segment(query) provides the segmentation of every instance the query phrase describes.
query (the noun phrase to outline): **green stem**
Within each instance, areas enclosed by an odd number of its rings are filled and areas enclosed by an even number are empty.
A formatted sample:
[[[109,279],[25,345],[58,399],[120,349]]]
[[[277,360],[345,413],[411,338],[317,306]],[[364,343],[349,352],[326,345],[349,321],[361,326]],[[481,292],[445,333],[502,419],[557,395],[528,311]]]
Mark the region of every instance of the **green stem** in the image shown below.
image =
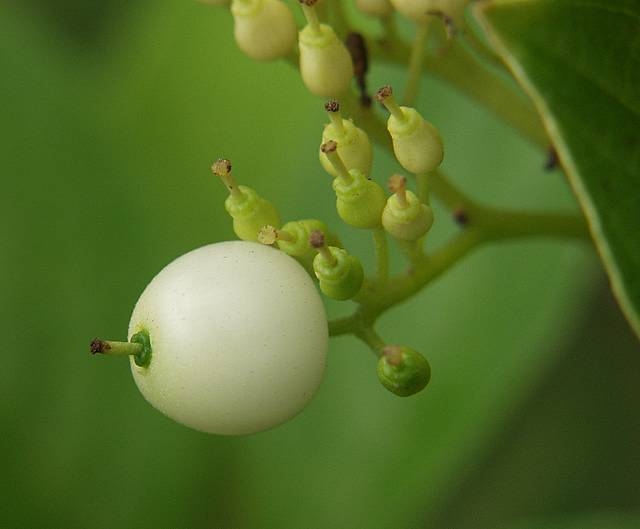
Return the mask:
[[[550,142],[545,132],[540,119],[532,104],[517,88],[515,84],[488,68],[457,41],[454,41],[443,56],[435,56],[423,66],[423,70],[436,75],[450,83],[467,96],[486,107],[502,120],[520,132],[523,136],[542,149],[547,149]],[[372,41],[371,54],[384,61],[403,66],[406,57],[410,52],[410,46],[397,37],[380,43]]]
[[[499,69],[503,72],[508,72],[507,67],[494,50],[488,46],[485,42],[481,40],[472,28],[466,28],[462,35],[462,37],[465,42],[479,58]]]
[[[424,237],[416,241],[410,241],[396,240],[397,245],[404,254],[413,267],[419,267],[425,260],[425,255],[423,249]]]
[[[144,347],[141,343],[136,343],[116,341],[109,341],[96,338],[90,343],[90,349],[92,354],[98,354],[96,353],[118,356],[130,356],[142,353]]]
[[[387,345],[384,341],[371,326],[367,326],[357,330],[354,332],[355,336],[356,336],[367,344],[377,357],[382,357],[384,349]]]
[[[585,220],[582,216],[571,214],[525,212],[502,210],[491,208],[480,208],[476,213],[476,218],[470,219],[481,226],[484,238],[488,241],[495,241],[529,237],[575,238],[588,240],[590,236]]]
[[[388,287],[381,291],[373,286],[373,295],[369,297],[365,295],[362,300],[362,313],[365,321],[374,321],[385,310],[392,306],[404,301],[418,292],[428,284],[449,269],[482,241],[480,230],[468,229],[456,236],[443,247],[432,254],[425,257],[423,265],[413,270],[411,274],[395,277],[388,283]]]
[[[414,106],[419,89],[423,66],[423,61],[425,54],[425,50],[429,27],[431,22],[430,20],[426,20],[417,24],[416,31],[411,49],[411,53],[408,68],[408,75],[404,91],[403,104],[406,106]]]
[[[429,176],[429,186],[432,191],[444,205],[451,211],[460,210],[464,211],[468,226],[472,226],[480,229],[484,240],[490,240],[494,241],[517,238],[532,237],[584,238],[589,239],[589,233],[584,217],[576,214],[510,211],[476,204],[454,185],[450,181],[441,171],[436,171]]]
[[[389,266],[388,243],[385,231],[381,227],[372,231],[374,242],[376,261],[377,282],[384,283],[388,280],[389,272]]]
[[[369,137],[376,143],[390,152],[392,152],[392,142],[385,123],[384,119],[374,112],[372,108],[363,107],[360,103],[357,96],[354,92],[349,92],[341,103],[343,115],[353,118],[354,122],[361,128],[366,131]]]
[[[417,190],[417,196],[421,203],[428,205],[430,204],[429,186],[428,179],[428,175],[423,173],[423,174],[415,174]]]

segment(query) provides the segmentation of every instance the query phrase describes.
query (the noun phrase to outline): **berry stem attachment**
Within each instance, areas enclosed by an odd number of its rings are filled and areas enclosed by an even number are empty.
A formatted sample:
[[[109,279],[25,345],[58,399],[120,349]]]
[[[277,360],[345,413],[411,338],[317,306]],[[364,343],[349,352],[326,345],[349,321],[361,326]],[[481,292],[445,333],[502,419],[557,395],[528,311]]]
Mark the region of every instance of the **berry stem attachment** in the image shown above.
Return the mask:
[[[377,332],[376,332],[372,326],[368,326],[353,332],[357,337],[367,344],[373,353],[379,358],[383,356],[385,349],[387,345]]]
[[[90,345],[90,352],[93,354],[105,354],[115,356],[132,356],[137,366],[142,367],[148,366],[151,360],[152,352],[149,334],[145,331],[140,331],[132,336],[130,342],[112,341],[102,340],[98,338],[94,339]]]
[[[232,167],[231,162],[227,159],[223,159],[221,158],[214,162],[211,168],[213,174],[221,179],[231,195],[236,198],[241,198],[243,195],[231,173]]]
[[[347,184],[351,182],[353,178],[337,151],[338,146],[336,142],[331,140],[321,145],[321,150],[327,157],[327,158],[334,168],[339,177]]]
[[[116,341],[111,341],[95,338],[90,344],[90,352],[93,354],[102,354],[116,356],[124,356],[135,355],[141,353],[143,349],[143,345],[136,343]]]
[[[407,118],[393,96],[393,90],[391,86],[385,85],[378,90],[375,96],[376,100],[385,106],[388,111],[400,122],[405,122]]]
[[[379,228],[372,231],[373,236],[376,260],[377,279],[381,283],[388,281],[389,275],[389,266],[388,243],[385,230],[381,228]]]
[[[317,0],[299,0],[303,13],[307,21],[308,25],[313,31],[315,34],[320,35],[322,34],[320,23],[315,7]]]

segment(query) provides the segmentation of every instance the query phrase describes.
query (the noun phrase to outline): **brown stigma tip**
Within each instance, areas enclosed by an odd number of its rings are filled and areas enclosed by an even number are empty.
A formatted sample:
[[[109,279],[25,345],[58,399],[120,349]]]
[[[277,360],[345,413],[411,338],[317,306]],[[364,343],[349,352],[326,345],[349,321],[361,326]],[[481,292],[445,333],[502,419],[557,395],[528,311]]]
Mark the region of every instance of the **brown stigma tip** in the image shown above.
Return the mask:
[[[329,141],[321,145],[321,151],[326,154],[331,153],[336,151],[338,146],[336,142],[332,140],[329,140]]]
[[[393,90],[391,86],[390,85],[386,85],[378,89],[375,95],[375,99],[380,102],[382,102],[389,97],[393,95]]]
[[[395,366],[399,366],[402,362],[402,352],[400,347],[396,345],[386,345],[383,350],[383,354],[389,364]]]
[[[325,244],[325,238],[323,232],[319,230],[313,230],[309,236],[309,242],[312,247],[316,249],[322,248]]]
[[[317,0],[299,0],[299,3],[303,5],[310,6],[312,6],[316,4],[317,2]]]
[[[90,351],[92,354],[103,353],[111,348],[108,342],[102,340],[97,338],[95,338],[90,344]]]
[[[406,189],[406,183],[407,179],[403,176],[398,174],[393,174],[389,179],[387,185],[390,192],[395,193],[402,190]]]
[[[330,100],[325,103],[324,107],[327,112],[338,112],[340,109],[340,105],[338,101],[336,100]]]
[[[222,177],[227,175],[231,172],[232,168],[231,162],[227,159],[221,158],[214,162],[211,168],[213,174],[217,175]]]

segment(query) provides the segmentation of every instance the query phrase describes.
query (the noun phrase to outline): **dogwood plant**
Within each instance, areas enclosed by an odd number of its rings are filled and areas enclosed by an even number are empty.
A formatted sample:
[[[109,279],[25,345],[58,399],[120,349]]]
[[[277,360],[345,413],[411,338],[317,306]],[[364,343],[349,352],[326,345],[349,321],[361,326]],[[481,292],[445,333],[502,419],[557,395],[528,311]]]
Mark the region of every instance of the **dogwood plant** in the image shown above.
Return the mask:
[[[382,35],[375,37],[350,30],[354,26],[341,1],[298,0],[299,6],[279,0],[233,0],[211,9],[229,8],[234,24],[233,35],[240,49],[252,60],[284,60],[299,70],[303,84],[323,104],[329,118],[318,141],[319,165],[326,171],[335,194],[335,207],[346,228],[371,236],[375,252],[375,268],[371,274],[322,219],[290,219],[283,223],[275,205],[253,188],[236,182],[231,162],[221,157],[211,170],[229,192],[224,203],[239,241],[213,244],[179,257],[153,279],[134,308],[127,342],[93,341],[92,352],[131,355],[131,371],[141,392],[151,404],[170,417],[192,428],[219,434],[244,434],[268,429],[296,415],[317,391],[324,369],[328,336],[351,334],[362,340],[377,357],[377,374],[382,386],[398,396],[412,396],[427,386],[432,374],[427,358],[407,344],[390,344],[375,330],[380,315],[419,292],[475,248],[498,240],[533,237],[585,238],[587,233],[583,217],[571,214],[504,210],[480,204],[455,187],[440,167],[446,152],[446,141],[426,113],[414,107],[427,57],[430,69],[495,112],[539,146],[549,145],[535,112],[504,78],[486,65],[500,63],[493,52],[464,21],[465,0],[424,0],[413,2],[379,0],[354,2],[363,16],[377,18]],[[403,91],[385,84],[370,95],[366,77],[370,60],[406,65],[406,81]],[[455,222],[460,230],[448,243],[435,250],[429,247],[429,233],[434,221],[431,197],[438,199],[452,215],[434,222]],[[352,315],[327,322],[319,292],[331,299],[354,302]],[[394,154],[399,171],[384,176],[376,172],[372,144]],[[401,273],[389,270],[389,239],[403,252],[407,267]],[[401,18],[414,29],[412,43],[401,37],[396,24]]]

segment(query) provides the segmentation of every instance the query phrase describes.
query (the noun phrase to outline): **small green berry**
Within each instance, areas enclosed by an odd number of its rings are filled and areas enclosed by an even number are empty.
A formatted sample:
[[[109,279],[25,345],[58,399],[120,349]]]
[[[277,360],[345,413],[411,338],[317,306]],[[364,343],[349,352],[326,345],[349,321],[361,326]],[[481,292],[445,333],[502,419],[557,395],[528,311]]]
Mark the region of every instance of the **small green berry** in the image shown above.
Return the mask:
[[[400,175],[393,175],[389,180],[388,187],[393,194],[388,199],[382,214],[382,224],[385,230],[396,239],[408,241],[415,241],[426,234],[433,224],[433,211],[429,206],[422,204],[415,194],[406,189],[406,178]]]
[[[381,226],[381,215],[386,203],[386,197],[383,189],[375,182],[366,178],[363,173],[356,169],[348,170],[337,152],[337,142],[329,141],[321,146],[321,150],[327,157],[334,168],[338,176],[333,182],[333,188],[336,194],[336,207],[339,215],[345,223],[358,228],[373,229]]]
[[[443,160],[443,146],[441,137],[436,128],[424,119],[414,108],[401,106],[395,103],[391,86],[384,86],[376,93],[376,99],[384,105],[391,113],[387,122],[387,127],[392,139],[394,153],[398,161],[404,169],[415,174],[422,174],[430,172],[437,168]]]
[[[269,246],[277,243],[278,248],[296,259],[313,275],[313,261],[316,256],[316,250],[310,245],[309,238],[311,233],[316,230],[326,234],[328,244],[332,246],[341,246],[337,237],[329,232],[326,226],[322,221],[315,219],[302,219],[304,220],[291,221],[283,225],[281,230],[269,225],[262,227],[258,235],[258,241]]]
[[[325,108],[331,120],[330,124],[325,125],[322,137],[322,144],[332,140],[338,144],[338,153],[348,169],[357,169],[367,177],[371,174],[372,158],[372,148],[368,136],[365,131],[358,127],[350,120],[343,119],[340,113],[340,106],[337,100],[330,100],[325,104]],[[337,172],[320,148],[319,158],[323,167],[331,176],[338,177]]]
[[[303,82],[313,94],[323,97],[338,97],[348,91],[353,75],[353,66],[351,57],[347,49],[330,26],[319,22],[314,7],[316,0],[299,0],[308,23],[299,33],[298,41],[300,54],[299,60],[300,70]]]
[[[321,231],[317,230],[311,233],[309,240],[311,246],[316,249],[318,253],[313,262],[313,266],[321,291],[328,297],[338,300],[345,300],[353,298],[360,290],[364,280],[364,273],[361,263],[356,257],[351,255],[344,249],[330,246],[326,246],[324,235]]]
[[[280,0],[232,0],[231,10],[234,20],[234,37],[240,49],[253,59],[264,61],[283,57],[289,54],[295,46],[297,34],[297,28],[293,14],[288,7]]]
[[[429,363],[420,353],[406,346],[389,345],[385,347],[377,365],[378,378],[384,387],[396,395],[404,397],[413,395],[426,387],[431,377],[431,369]]]
[[[225,208],[232,218],[234,231],[240,239],[254,242],[258,240],[258,233],[263,225],[280,225],[280,218],[278,212],[272,204],[258,195],[253,189],[241,185],[237,185],[231,173],[231,163],[225,159],[219,159],[212,165],[212,172],[221,179],[229,191],[229,195],[225,201]]]

